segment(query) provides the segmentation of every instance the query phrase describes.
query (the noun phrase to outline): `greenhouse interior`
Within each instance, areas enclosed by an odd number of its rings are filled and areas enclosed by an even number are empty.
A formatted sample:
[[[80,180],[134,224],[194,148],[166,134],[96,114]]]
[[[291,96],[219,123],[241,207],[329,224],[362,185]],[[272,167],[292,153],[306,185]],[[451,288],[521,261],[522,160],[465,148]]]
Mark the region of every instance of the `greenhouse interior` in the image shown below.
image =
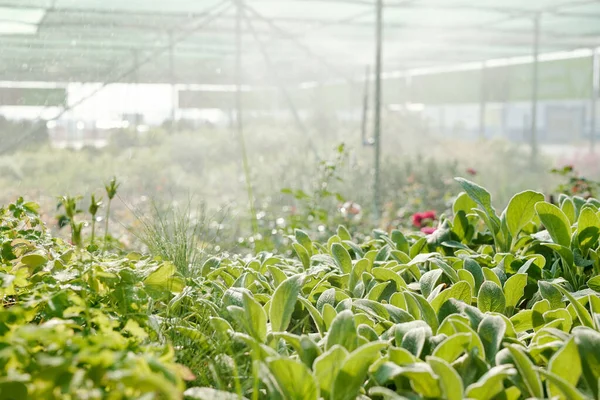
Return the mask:
[[[41,399],[401,400],[432,399],[600,399],[600,0],[0,0],[0,400]]]

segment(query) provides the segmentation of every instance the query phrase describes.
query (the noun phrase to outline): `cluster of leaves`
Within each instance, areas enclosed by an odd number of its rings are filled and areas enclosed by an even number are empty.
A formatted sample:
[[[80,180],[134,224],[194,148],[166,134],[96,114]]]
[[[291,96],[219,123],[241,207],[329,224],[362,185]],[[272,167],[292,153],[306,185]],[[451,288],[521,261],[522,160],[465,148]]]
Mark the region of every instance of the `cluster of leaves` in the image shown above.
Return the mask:
[[[528,190],[515,195],[499,216],[486,189],[458,178],[464,191],[454,200],[451,219],[441,214],[434,234],[374,231],[358,243],[343,225],[325,241],[312,240],[302,229],[293,232],[293,257],[263,252],[244,258],[225,254],[191,266],[182,277],[173,263],[135,254],[112,256],[67,244],[49,235],[38,218],[35,204],[20,201],[0,211],[0,398],[73,398],[312,399],[514,399],[537,398],[583,399],[600,398],[600,201],[560,195],[557,206],[545,201],[542,194]],[[186,391],[184,379],[192,381]]]
[[[109,398],[114,399],[154,398],[179,399],[185,386],[184,380],[193,378],[188,369],[176,363],[173,347],[165,339],[160,304],[173,296],[169,293],[182,285],[181,280],[174,279],[175,269],[172,263],[141,257],[138,253],[118,258],[98,255],[51,237],[37,215],[37,205],[20,200],[0,211],[0,399],[83,399]]]
[[[436,233],[429,235],[376,232],[361,244],[355,243],[344,226],[325,243],[313,242],[305,232],[296,230],[293,246],[298,260],[262,253],[253,259],[211,258],[201,270],[213,316],[209,320],[216,334],[245,350],[247,377],[217,386],[190,389],[187,395],[203,399],[215,398],[328,399],[453,399],[598,398],[600,373],[600,294],[599,259],[600,213],[598,200],[561,196],[559,207],[544,201],[543,194],[528,191],[516,194],[500,216],[491,205],[491,195],[483,187],[459,178],[464,191],[453,204],[454,219],[441,218]],[[230,360],[230,376],[234,376],[240,356],[222,355]]]

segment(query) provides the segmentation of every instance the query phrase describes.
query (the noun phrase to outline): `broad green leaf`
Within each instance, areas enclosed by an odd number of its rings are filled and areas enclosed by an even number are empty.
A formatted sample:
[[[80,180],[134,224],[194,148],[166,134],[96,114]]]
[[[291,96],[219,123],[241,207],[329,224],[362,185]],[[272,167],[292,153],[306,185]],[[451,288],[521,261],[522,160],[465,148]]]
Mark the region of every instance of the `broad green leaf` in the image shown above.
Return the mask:
[[[564,303],[562,300],[563,297],[560,291],[554,286],[551,283],[539,280],[538,284],[541,296],[545,299],[549,301],[551,309],[555,309],[564,308]]]
[[[299,229],[295,229],[295,237],[298,242],[307,252],[308,256],[312,255],[312,242],[310,238],[307,233]]]
[[[337,235],[344,241],[350,241],[352,240],[352,236],[351,235],[345,226],[341,225],[339,225],[337,229]]]
[[[529,330],[533,329],[533,322],[532,318],[533,310],[522,310],[511,317],[510,320],[512,323],[516,332],[519,333]]]
[[[450,363],[454,362],[458,357],[468,349],[471,342],[472,337],[470,333],[458,333],[448,337],[437,346],[433,352],[431,356],[437,357],[446,361]]]
[[[326,349],[331,349],[335,344],[340,345],[350,351],[352,351],[358,347],[358,337],[353,313],[348,310],[344,310],[335,317],[328,332],[326,340]]]
[[[452,298],[456,299],[470,305],[471,300],[472,290],[471,286],[465,281],[460,281],[447,289],[438,294],[431,302],[431,306],[436,313],[437,313],[445,302]]]
[[[500,316],[487,315],[479,324],[477,332],[483,344],[487,361],[493,365],[496,354],[499,349],[507,329],[505,321]]]
[[[491,197],[490,193],[482,187],[474,183],[463,178],[454,178],[462,187],[469,196],[481,209],[487,213],[490,218],[493,216],[497,218],[495,211],[492,206]]]
[[[25,255],[21,258],[21,262],[31,268],[36,268],[44,264],[48,261],[47,257],[42,254],[32,253]]]
[[[339,400],[351,400],[356,399],[359,391],[364,384],[369,367],[380,357],[380,351],[389,345],[384,342],[371,342],[360,347],[354,351],[346,358],[333,383],[332,399]]]
[[[321,336],[325,336],[326,328],[325,323],[322,316],[316,308],[307,300],[301,297],[300,296],[299,300],[306,308],[311,316]]]
[[[582,327],[578,327],[573,330],[574,339],[579,351],[579,355],[581,359],[582,374],[588,386],[596,399],[600,395],[598,383],[600,378],[600,333],[590,328]]]
[[[515,363],[515,365],[529,393],[532,397],[540,399],[543,398],[543,389],[541,380],[536,371],[531,360],[524,354],[520,346],[513,345],[508,345],[508,349]]]
[[[595,276],[588,280],[587,284],[589,288],[597,292],[600,292],[600,276]]]
[[[543,369],[544,368],[538,368],[539,373],[546,378],[548,385],[552,386],[553,390],[552,395],[552,399],[582,400],[587,400],[588,398],[581,393],[576,387],[575,385],[569,382],[565,379],[566,377],[555,374]]]
[[[339,345],[335,345],[315,359],[313,367],[317,381],[321,389],[321,395],[326,398],[330,398],[333,385],[333,383],[337,375],[349,353],[346,349]]]
[[[525,191],[515,195],[510,201],[506,210],[506,220],[508,229],[514,240],[521,230],[532,220],[535,215],[535,204],[544,200],[543,194],[533,191]]]
[[[491,281],[485,281],[481,286],[478,294],[477,303],[478,308],[483,312],[494,312],[503,313],[505,309],[506,304],[506,300],[503,292],[501,288],[495,283]]]
[[[334,288],[330,288],[321,293],[316,303],[316,308],[321,312],[323,312],[323,309],[326,303],[332,306],[335,306],[336,302],[336,289]]]
[[[576,387],[582,372],[581,365],[581,360],[578,351],[577,345],[574,338],[572,338],[565,343],[561,349],[560,349],[553,355],[548,364],[548,371],[562,378],[566,383]],[[564,397],[568,394],[563,392],[561,396],[562,390],[551,382],[549,379],[546,384],[547,390],[551,397],[557,396],[561,399],[570,399],[570,397]]]
[[[477,381],[469,386],[466,391],[466,397],[471,399],[480,400],[488,400],[494,398],[505,390],[503,382],[508,378],[517,374],[517,370],[510,365],[500,365],[492,368]]]
[[[506,300],[506,312],[508,316],[512,315],[520,300],[523,296],[525,287],[527,284],[527,274],[522,273],[518,273],[508,278],[504,285],[504,292]]]
[[[464,388],[462,380],[460,376],[453,367],[444,360],[443,359],[429,356],[426,360],[435,374],[439,377],[439,381],[444,398],[448,400],[461,400],[464,398],[463,393]]]
[[[319,396],[319,389],[311,372],[302,362],[288,358],[277,358],[268,361],[269,370],[275,379],[284,397],[290,400],[317,400]]]
[[[582,209],[581,213],[580,213],[577,225],[577,239],[580,249],[585,256],[590,248],[594,248],[598,246],[598,240],[600,237],[600,219],[592,209],[586,207]]]
[[[536,211],[541,221],[546,228],[552,239],[555,243],[565,247],[570,247],[571,235],[571,225],[569,220],[565,214],[560,209],[554,205],[546,202],[540,202],[535,205]]]
[[[285,331],[290,323],[297,299],[305,279],[305,274],[298,274],[287,279],[276,289],[271,300],[270,315],[271,327],[272,331],[277,332]]]
[[[553,284],[555,288],[556,288],[568,299],[575,311],[582,325],[594,329],[594,324],[591,316],[585,307],[578,301],[566,290],[559,285]]]
[[[500,287],[504,286],[503,285],[500,279],[496,273],[491,269],[486,267],[482,268],[485,279],[488,281],[490,281],[496,284]]]
[[[338,243],[333,243],[331,247],[331,252],[334,259],[337,265],[344,274],[349,274],[352,270],[352,261],[350,256],[348,252],[344,247],[344,246]]]
[[[407,350],[416,357],[420,357],[422,351],[428,338],[431,337],[431,329],[428,327],[418,327],[407,332],[402,338],[401,347]]]
[[[251,295],[244,291],[243,296],[244,310],[246,314],[246,319],[250,330],[249,334],[259,341],[263,342],[266,340],[267,330],[267,317],[263,308]]]
[[[421,277],[419,282],[422,295],[427,298],[431,294],[432,290],[436,287],[441,276],[443,272],[441,269],[435,269],[425,272]]]
[[[305,269],[311,268],[310,267],[310,256],[307,249],[305,247],[298,243],[293,243],[292,246],[298,257],[301,261]]]
[[[463,264],[463,268],[468,271],[472,274],[475,280],[475,289],[477,293],[480,289],[481,285],[485,280],[485,277],[482,269],[480,265],[474,260],[470,258],[466,258]]]
[[[456,215],[459,211],[463,211],[466,214],[470,214],[473,208],[477,207],[477,203],[472,200],[467,193],[461,192],[456,198],[453,204],[453,213]]]
[[[567,197],[561,204],[560,202],[560,208],[567,217],[572,225],[575,222],[577,217],[576,212],[576,208],[574,203],[571,199]]]
[[[158,287],[165,288],[169,288],[171,279],[176,272],[176,266],[170,262],[165,262],[145,278],[144,282],[145,285]]]

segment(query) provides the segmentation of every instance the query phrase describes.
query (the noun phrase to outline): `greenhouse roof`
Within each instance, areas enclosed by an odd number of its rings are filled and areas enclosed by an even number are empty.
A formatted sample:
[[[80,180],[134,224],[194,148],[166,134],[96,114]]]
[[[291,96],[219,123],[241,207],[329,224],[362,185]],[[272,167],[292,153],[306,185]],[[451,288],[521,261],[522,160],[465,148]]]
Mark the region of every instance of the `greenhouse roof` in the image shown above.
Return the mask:
[[[92,82],[117,82],[231,84],[234,76],[236,0],[170,0],[166,1],[126,0],[0,0],[0,81]],[[540,52],[552,52],[600,46],[600,0],[384,0],[384,71],[403,71],[417,68],[473,62],[531,54],[534,40],[534,19],[540,14]],[[363,75],[365,66],[373,63],[375,32],[375,0],[243,0],[245,13],[242,28],[244,82],[255,84],[272,83],[274,73],[290,83]],[[266,68],[265,52],[274,70]]]

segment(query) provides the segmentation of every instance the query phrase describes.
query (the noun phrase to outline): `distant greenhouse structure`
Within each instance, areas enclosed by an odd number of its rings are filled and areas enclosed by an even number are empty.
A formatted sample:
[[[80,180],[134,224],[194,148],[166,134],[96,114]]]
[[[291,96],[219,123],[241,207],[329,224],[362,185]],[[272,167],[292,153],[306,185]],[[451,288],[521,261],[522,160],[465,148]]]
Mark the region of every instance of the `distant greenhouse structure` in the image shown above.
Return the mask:
[[[539,143],[589,142],[592,148],[597,137],[597,99],[599,83],[600,5],[597,1],[539,0],[532,1],[450,0],[174,0],[167,2],[96,0],[0,0],[0,55],[0,114],[41,120],[53,128],[63,127],[63,136],[75,138],[91,120],[95,127],[167,122],[176,130],[178,120],[228,121],[242,131],[243,115],[290,119],[304,135],[312,134],[304,121],[313,109],[326,110],[353,121],[364,137],[372,137],[376,150],[380,143],[381,111],[407,110],[418,111],[437,135],[479,138],[501,137],[530,145],[534,155]]]

